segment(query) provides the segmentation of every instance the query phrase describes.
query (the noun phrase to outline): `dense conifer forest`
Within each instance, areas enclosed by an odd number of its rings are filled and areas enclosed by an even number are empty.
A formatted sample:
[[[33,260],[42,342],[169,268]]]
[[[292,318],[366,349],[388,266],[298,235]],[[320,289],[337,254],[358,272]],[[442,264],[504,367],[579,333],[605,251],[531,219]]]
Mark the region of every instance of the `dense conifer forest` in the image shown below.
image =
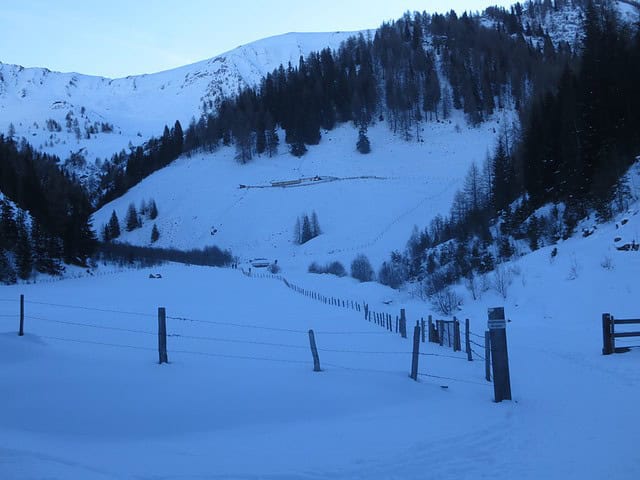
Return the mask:
[[[428,228],[413,231],[405,254],[393,253],[390,264],[406,279],[422,281],[423,294],[439,301],[451,293],[446,286],[465,278],[471,289],[481,288],[473,282],[491,271],[501,272],[499,264],[511,258],[523,248],[532,251],[571,236],[580,220],[593,213],[598,221],[607,221],[627,207],[629,189],[624,175],[640,153],[640,36],[640,29],[620,23],[610,4],[589,2],[586,11],[584,42],[576,61],[565,61],[561,75],[554,87],[535,97],[521,112],[521,132],[503,132],[493,155],[482,166],[472,165],[467,175],[464,188],[457,193],[448,218],[437,216]]]
[[[34,270],[42,273],[57,274],[62,270],[62,262],[83,265],[95,246],[95,240],[89,220],[93,208],[81,185],[59,169],[59,158],[36,152],[27,142],[18,142],[0,135],[0,191],[6,196],[0,202],[0,282],[12,282],[17,277],[28,280]],[[25,215],[23,211],[28,211],[30,216]],[[14,208],[13,203],[18,207],[19,211]]]

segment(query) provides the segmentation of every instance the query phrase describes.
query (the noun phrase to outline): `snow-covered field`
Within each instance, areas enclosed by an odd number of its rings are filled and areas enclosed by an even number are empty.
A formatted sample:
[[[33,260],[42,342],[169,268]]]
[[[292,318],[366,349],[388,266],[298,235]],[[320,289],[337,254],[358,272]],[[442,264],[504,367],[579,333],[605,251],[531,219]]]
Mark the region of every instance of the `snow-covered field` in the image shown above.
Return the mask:
[[[246,277],[238,270],[169,266],[88,278],[2,288],[0,296],[0,413],[0,477],[9,479],[202,478],[302,478],[404,478],[635,479],[640,473],[639,432],[640,350],[605,357],[601,355],[601,313],[610,312],[618,318],[639,317],[637,274],[640,270],[640,255],[613,249],[615,236],[638,240],[640,215],[631,211],[624,226],[601,226],[591,237],[563,241],[553,262],[547,247],[508,266],[512,280],[506,301],[490,290],[475,302],[467,297],[458,318],[470,318],[472,332],[483,334],[487,308],[504,304],[507,315],[513,401],[495,404],[481,361],[467,362],[463,355],[433,344],[420,346],[429,356],[420,357],[420,373],[448,378],[421,376],[417,383],[409,379],[410,342],[369,323],[355,310],[331,307],[298,294],[277,280]],[[292,282],[325,295],[368,302],[374,310],[395,315],[405,306],[410,324],[430,312],[428,305],[408,295],[373,284],[284,270],[283,274]],[[156,308],[167,307],[169,335],[168,346],[170,365],[157,365]],[[306,330],[315,329],[323,372],[314,374]],[[19,293],[26,295],[26,337],[16,336]],[[48,304],[84,306],[99,310],[78,309]],[[162,279],[148,279],[149,273],[162,273]]]

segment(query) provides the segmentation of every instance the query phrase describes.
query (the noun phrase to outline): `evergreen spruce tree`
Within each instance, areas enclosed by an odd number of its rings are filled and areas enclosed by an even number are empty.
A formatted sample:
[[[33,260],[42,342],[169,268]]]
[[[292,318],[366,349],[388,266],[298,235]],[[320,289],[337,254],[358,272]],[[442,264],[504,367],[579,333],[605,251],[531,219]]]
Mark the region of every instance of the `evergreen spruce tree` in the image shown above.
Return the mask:
[[[319,223],[317,215],[315,211],[313,211],[311,219],[311,230],[312,238],[314,238],[318,236],[322,233]]]
[[[3,199],[1,202],[0,210],[0,247],[2,247],[6,250],[13,249],[17,238],[17,227],[14,215],[15,213],[13,208],[9,202]]]
[[[359,130],[359,135],[358,140],[356,146],[358,151],[362,154],[367,154],[371,152],[370,142],[367,136],[366,126]]]
[[[100,234],[101,237],[103,242],[107,243],[107,242],[111,241],[109,225],[108,223],[103,225],[102,226]]]
[[[23,213],[19,212],[16,222],[17,226],[17,240],[15,250],[16,267],[18,277],[26,281],[31,275],[33,267],[33,253],[28,231],[27,232],[26,221]]]
[[[268,111],[265,115],[265,130],[266,150],[269,156],[272,157],[276,155],[278,151],[279,138],[276,129],[275,123],[271,114]]]
[[[132,203],[128,206],[127,216],[126,214],[125,225],[126,231],[130,232],[136,229],[140,226],[137,212],[134,204]]]
[[[158,214],[158,209],[155,200],[151,199],[151,200],[148,205],[148,211],[149,219],[154,220],[157,218]]]
[[[108,231],[109,241],[115,239],[119,237],[121,233],[120,227],[119,220],[115,211],[113,210],[107,227]]]
[[[301,235],[301,243],[303,244],[307,242],[313,238],[311,222],[308,215],[304,214],[302,222]]]
[[[307,149],[303,141],[294,141],[291,145],[290,149],[290,153],[296,157],[302,157],[307,151]]]
[[[296,222],[294,228],[294,243],[298,244],[298,245],[303,243],[302,240],[302,233],[301,226],[300,217],[296,217]]]
[[[57,245],[56,239],[43,229],[38,221],[34,219],[32,223],[31,237],[33,248],[33,260],[36,271],[51,275],[57,275],[61,273],[62,267],[60,260],[61,252]]]
[[[160,233],[158,229],[156,224],[154,223],[151,234],[151,243],[155,243],[159,238],[160,237]]]
[[[0,246],[0,283],[6,284],[8,285],[15,284],[17,280],[16,273],[11,263],[8,258],[5,250]]]

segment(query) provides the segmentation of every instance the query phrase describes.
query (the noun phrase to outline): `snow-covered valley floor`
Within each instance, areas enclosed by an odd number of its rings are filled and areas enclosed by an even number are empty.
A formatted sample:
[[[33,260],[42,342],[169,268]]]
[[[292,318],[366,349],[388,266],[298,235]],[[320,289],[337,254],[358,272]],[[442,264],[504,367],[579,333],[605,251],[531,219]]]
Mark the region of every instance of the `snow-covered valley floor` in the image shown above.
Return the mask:
[[[169,265],[153,269],[48,283],[2,287],[0,298],[0,477],[10,479],[228,479],[404,478],[597,479],[636,479],[640,471],[639,441],[640,350],[602,357],[600,314],[608,311],[620,318],[639,317],[638,253],[617,251],[608,245],[616,231],[610,224],[586,239],[576,238],[559,244],[557,257],[550,262],[550,248],[544,248],[510,266],[512,281],[506,301],[490,290],[478,301],[467,300],[458,318],[471,318],[471,331],[483,333],[488,306],[506,306],[513,401],[496,404],[481,361],[467,362],[463,355],[433,344],[421,344],[422,351],[432,355],[420,357],[420,372],[445,378],[421,376],[419,383],[409,379],[411,342],[365,321],[361,312],[328,306],[298,294],[277,280],[246,277],[238,270]],[[395,315],[404,306],[410,323],[430,313],[428,304],[373,283],[359,284],[352,279],[283,271],[290,281],[325,295],[368,302],[374,310]],[[167,307],[169,365],[157,365],[156,308]],[[315,329],[323,372],[314,374],[306,330]],[[18,296],[25,294],[26,336],[17,337]],[[623,227],[634,236],[638,215]],[[612,269],[601,268],[603,257],[610,256]],[[99,311],[50,305],[88,306]],[[149,279],[149,273],[162,273],[162,279]]]

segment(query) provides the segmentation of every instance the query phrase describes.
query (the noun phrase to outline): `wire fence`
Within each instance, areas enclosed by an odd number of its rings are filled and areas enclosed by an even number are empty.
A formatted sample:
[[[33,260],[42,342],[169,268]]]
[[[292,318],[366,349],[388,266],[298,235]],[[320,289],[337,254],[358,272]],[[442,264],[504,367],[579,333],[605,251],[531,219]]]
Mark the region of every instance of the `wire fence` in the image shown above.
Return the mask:
[[[40,338],[56,342],[147,352],[158,352],[160,347],[155,347],[155,338],[161,337],[158,329],[144,327],[148,320],[159,318],[157,314],[114,308],[110,306],[94,306],[25,299],[22,304],[19,299],[1,298],[0,302],[6,304],[0,318],[27,320],[28,329]],[[167,351],[172,355],[189,355],[225,359],[310,366],[309,329],[286,328],[254,323],[246,323],[179,315],[167,315],[166,320],[172,321],[164,335],[173,343]],[[329,361],[321,363],[325,368],[349,371],[392,374],[406,373],[405,367],[415,358],[439,358],[444,361],[453,360],[466,361],[465,356],[436,352],[414,351],[410,348],[365,348],[367,344],[377,336],[388,334],[394,327],[390,314],[372,311],[366,303],[330,297],[297,286],[276,275],[260,274],[259,278],[272,278],[283,281],[289,289],[326,304],[364,313],[369,323],[384,326],[384,330],[315,330],[314,334],[323,339],[323,344],[313,348]],[[272,341],[260,338],[260,331],[272,336],[291,335],[290,341]],[[233,330],[255,332],[250,338],[233,338]],[[132,325],[122,324],[127,318],[143,320]],[[217,331],[212,335],[202,331],[202,326]],[[398,316],[395,327],[399,334],[402,327]],[[419,373],[423,377],[439,378],[431,374]],[[26,307],[21,313],[17,307],[20,303]],[[145,341],[135,340],[138,336],[150,339]],[[421,331],[424,339],[424,321],[422,321]],[[91,336],[90,331],[104,332]],[[356,342],[362,348],[352,348]],[[15,314],[7,311],[16,307]],[[212,349],[207,344],[219,345]],[[84,315],[90,311],[97,315]],[[198,324],[197,331],[190,331]],[[385,368],[369,368],[378,365]],[[242,350],[235,346],[246,346]],[[382,346],[377,340],[375,346]],[[469,382],[461,378],[460,382]]]

